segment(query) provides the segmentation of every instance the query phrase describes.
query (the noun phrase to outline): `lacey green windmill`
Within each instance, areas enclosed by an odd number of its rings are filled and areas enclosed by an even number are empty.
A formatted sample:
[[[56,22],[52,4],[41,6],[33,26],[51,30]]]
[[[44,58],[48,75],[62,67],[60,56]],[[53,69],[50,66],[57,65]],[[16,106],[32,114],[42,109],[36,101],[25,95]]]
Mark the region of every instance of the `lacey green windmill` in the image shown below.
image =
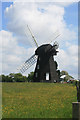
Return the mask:
[[[36,48],[35,54],[31,56],[28,60],[26,60],[24,64],[20,66],[22,67],[19,68],[19,72],[23,73],[24,72],[28,69],[36,62],[37,62],[36,65],[35,69],[34,74],[33,82],[56,82],[54,81],[58,82],[59,81],[59,77],[57,71],[56,64],[54,60],[54,55],[57,55],[58,50],[57,52],[57,50],[59,46],[59,44],[55,41],[53,45],[49,44],[49,43],[41,45],[42,46],[38,46],[38,44],[33,35],[28,25],[27,26],[27,27],[31,35],[31,37],[32,37],[37,49]],[[57,30],[54,34],[54,36],[53,40],[54,40],[60,35],[58,31]]]

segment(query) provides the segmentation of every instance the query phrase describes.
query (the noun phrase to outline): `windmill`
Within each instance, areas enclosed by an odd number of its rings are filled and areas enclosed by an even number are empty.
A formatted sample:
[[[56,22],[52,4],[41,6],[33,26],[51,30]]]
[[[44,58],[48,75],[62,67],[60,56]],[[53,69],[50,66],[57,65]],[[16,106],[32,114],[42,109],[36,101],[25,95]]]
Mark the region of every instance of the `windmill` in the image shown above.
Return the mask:
[[[53,45],[49,44],[51,43],[47,44],[44,44],[38,47],[38,46],[37,42],[32,33],[28,25],[27,26],[29,33],[30,31],[31,37],[32,37],[35,44],[36,48],[35,54],[31,56],[28,60],[26,60],[24,64],[22,64],[18,70],[19,70],[19,72],[23,73],[28,69],[34,64],[37,62],[35,69],[34,75],[33,82],[56,82],[54,81],[58,82],[59,81],[59,77],[57,73],[56,66],[54,59],[54,55],[57,55],[58,50],[57,52],[57,50],[59,46],[59,44],[55,41]],[[58,31],[54,33],[54,37],[53,40],[54,40],[60,35]]]

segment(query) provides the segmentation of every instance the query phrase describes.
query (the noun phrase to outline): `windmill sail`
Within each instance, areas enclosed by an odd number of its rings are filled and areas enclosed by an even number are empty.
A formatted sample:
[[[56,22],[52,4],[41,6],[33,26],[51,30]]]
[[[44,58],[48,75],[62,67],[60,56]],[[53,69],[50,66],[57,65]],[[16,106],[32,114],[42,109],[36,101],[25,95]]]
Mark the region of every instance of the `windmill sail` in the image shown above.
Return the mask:
[[[25,61],[26,62],[19,67],[21,68],[18,68],[18,72],[19,70],[22,74],[23,73],[34,64],[35,64],[37,60],[37,56],[35,55],[36,54],[32,55],[29,59]]]
[[[51,40],[49,39],[45,41],[50,44],[50,43],[60,36],[60,34],[58,30],[52,35]]]
[[[27,27],[24,32],[29,41],[32,46],[36,45],[34,46],[37,48],[38,48],[38,44],[34,36],[31,31],[31,30],[27,24]]]
[[[36,47],[38,47],[38,46],[37,42],[32,33],[28,25],[27,26],[27,27],[34,41]]]

